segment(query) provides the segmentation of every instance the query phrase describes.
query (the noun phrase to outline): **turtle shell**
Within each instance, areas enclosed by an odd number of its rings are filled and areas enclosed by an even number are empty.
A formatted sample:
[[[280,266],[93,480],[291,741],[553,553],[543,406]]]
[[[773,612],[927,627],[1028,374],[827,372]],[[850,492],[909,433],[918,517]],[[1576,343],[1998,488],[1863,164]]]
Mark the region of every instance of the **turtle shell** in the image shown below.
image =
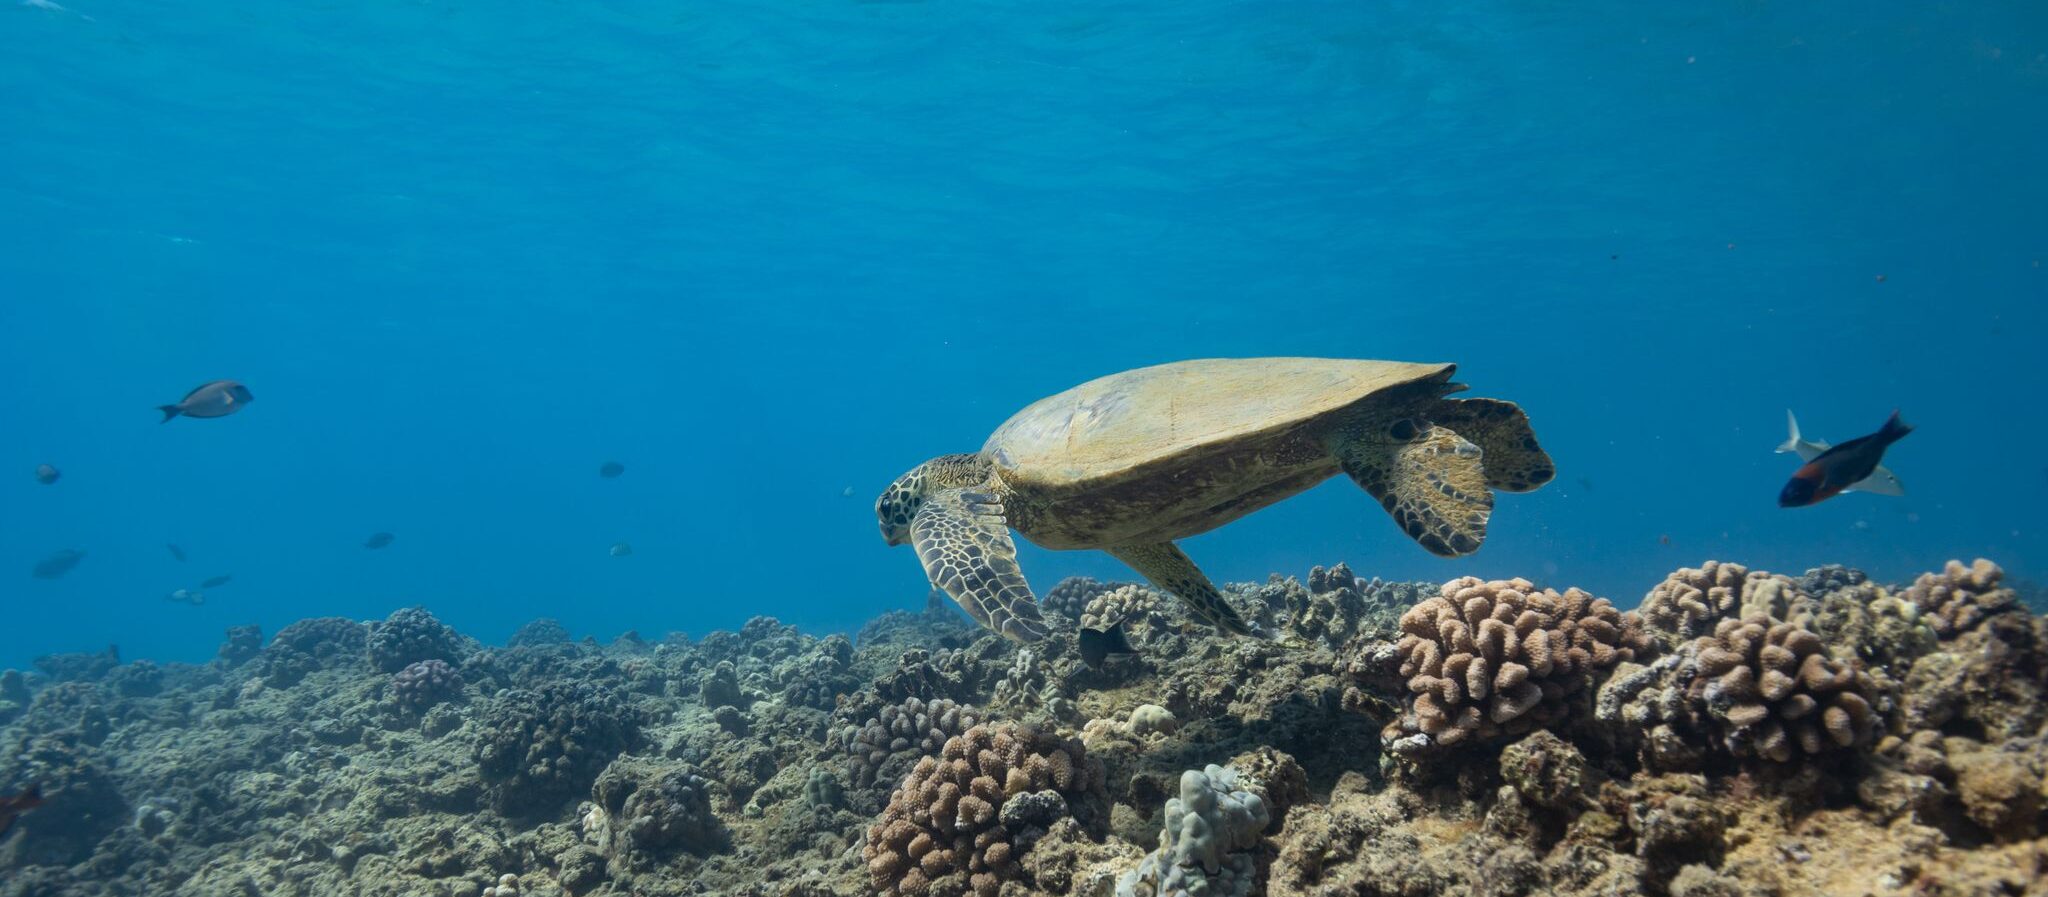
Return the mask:
[[[1102,377],[1030,404],[999,427],[982,448],[1013,485],[1066,489],[1111,481],[1147,466],[1186,453],[1228,448],[1232,442],[1257,443],[1261,438],[1352,406],[1390,389],[1416,383],[1448,381],[1456,365],[1363,360],[1282,357],[1190,360],[1131,370]]]

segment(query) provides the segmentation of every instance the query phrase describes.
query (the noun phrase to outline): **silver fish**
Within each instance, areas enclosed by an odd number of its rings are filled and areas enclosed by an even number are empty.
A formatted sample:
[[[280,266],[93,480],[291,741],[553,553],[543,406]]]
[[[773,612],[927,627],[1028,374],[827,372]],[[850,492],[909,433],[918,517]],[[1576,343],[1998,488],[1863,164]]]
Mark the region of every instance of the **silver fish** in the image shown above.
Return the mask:
[[[609,549],[609,555],[613,557],[623,557],[631,555],[633,550],[629,543],[622,542],[614,545]]]
[[[197,418],[218,418],[234,413],[253,400],[253,395],[247,387],[234,380],[216,380],[195,388],[176,404],[159,406],[159,410],[164,414],[162,422],[167,422],[173,418],[182,415]]]

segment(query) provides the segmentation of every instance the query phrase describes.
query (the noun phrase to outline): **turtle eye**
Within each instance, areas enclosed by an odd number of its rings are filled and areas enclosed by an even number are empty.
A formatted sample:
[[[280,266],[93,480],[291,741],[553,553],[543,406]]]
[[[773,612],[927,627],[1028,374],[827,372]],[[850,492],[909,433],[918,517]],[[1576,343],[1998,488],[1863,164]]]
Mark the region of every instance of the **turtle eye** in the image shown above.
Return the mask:
[[[1405,442],[1411,441],[1416,438],[1420,431],[1419,423],[1411,418],[1404,418],[1394,422],[1388,429],[1388,435],[1396,441]]]

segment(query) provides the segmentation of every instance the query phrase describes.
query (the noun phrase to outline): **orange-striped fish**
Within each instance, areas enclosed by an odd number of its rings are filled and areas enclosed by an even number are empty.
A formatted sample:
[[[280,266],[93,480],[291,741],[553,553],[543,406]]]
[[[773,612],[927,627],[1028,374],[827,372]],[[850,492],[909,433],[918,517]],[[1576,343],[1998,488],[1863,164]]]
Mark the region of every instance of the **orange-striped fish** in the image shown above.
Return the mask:
[[[1880,431],[1830,447],[1826,442],[1808,441],[1800,436],[1796,418],[1788,411],[1790,438],[1778,448],[1779,452],[1797,452],[1806,463],[1797,470],[1781,491],[1778,504],[1782,507],[1798,507],[1812,505],[1846,491],[1858,491],[1889,495],[1903,495],[1903,488],[1897,477],[1881,465],[1883,454],[1890,445],[1910,433],[1913,428],[1902,421],[1895,410]]]

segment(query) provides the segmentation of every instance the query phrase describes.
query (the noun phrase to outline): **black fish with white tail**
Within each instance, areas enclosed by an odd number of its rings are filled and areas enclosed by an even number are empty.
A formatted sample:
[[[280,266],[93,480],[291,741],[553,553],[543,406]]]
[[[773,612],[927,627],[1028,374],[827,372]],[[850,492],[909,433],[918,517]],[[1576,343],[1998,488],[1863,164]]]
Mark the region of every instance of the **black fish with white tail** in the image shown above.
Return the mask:
[[[624,473],[625,469],[624,465],[615,461],[609,461],[602,464],[599,470],[600,477],[608,479],[619,477]]]
[[[217,380],[202,385],[194,389],[176,404],[158,406],[163,415],[162,423],[179,416],[198,418],[219,418],[235,413],[253,400],[253,395],[246,386],[234,380]]]
[[[1886,495],[1904,495],[1903,488],[1897,477],[1880,464],[1887,448],[1910,433],[1913,428],[1902,421],[1896,410],[1877,432],[1830,447],[1826,442],[1804,440],[1800,435],[1796,419],[1788,410],[1789,439],[1779,447],[1778,452],[1797,452],[1805,462],[1781,490],[1778,502],[1780,507],[1799,507],[1813,505],[1846,491],[1858,491]]]
[[[1101,629],[1082,628],[1079,632],[1078,641],[1079,651],[1084,662],[1091,669],[1100,668],[1110,656],[1123,655],[1135,655],[1139,653],[1129,643],[1123,628],[1127,618],[1121,618]]]
[[[188,559],[185,553],[178,545],[171,543],[166,543],[165,547],[177,562],[184,562]]]
[[[39,785],[31,784],[22,792],[8,796],[0,797],[0,837],[4,837],[19,816],[41,806],[44,802]]]
[[[224,574],[205,579],[200,584],[200,588],[204,589],[213,588],[225,585],[232,580],[232,575]]]

